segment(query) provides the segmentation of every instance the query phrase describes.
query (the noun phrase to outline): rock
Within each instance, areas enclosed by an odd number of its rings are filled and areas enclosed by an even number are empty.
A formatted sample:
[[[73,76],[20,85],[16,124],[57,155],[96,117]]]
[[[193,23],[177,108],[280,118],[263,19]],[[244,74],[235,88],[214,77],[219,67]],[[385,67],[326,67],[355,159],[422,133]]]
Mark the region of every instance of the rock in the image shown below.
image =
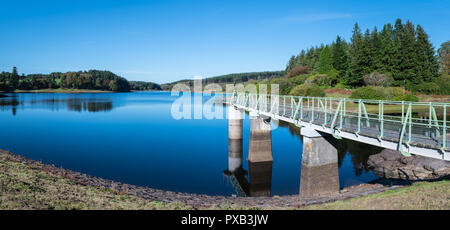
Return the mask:
[[[370,156],[368,162],[369,167],[371,167],[376,175],[383,178],[392,179],[421,180],[438,179],[450,175],[450,162],[421,156],[404,157],[399,151],[385,149],[378,154]]]

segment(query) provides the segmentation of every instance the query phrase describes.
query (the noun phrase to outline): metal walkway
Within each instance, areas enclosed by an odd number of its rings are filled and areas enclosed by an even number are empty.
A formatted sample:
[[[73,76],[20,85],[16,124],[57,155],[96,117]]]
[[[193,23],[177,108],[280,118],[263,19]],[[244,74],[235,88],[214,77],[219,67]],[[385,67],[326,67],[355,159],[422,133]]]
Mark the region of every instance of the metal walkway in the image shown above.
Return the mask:
[[[360,100],[341,98],[302,97],[293,96],[234,93],[227,98],[227,103],[238,108],[294,124],[300,127],[308,127],[318,131],[330,134],[339,139],[344,138],[389,149],[398,150],[405,156],[418,155],[450,161],[450,150],[448,145],[450,138],[447,128],[450,124],[448,120],[450,103],[392,101],[374,100]]]

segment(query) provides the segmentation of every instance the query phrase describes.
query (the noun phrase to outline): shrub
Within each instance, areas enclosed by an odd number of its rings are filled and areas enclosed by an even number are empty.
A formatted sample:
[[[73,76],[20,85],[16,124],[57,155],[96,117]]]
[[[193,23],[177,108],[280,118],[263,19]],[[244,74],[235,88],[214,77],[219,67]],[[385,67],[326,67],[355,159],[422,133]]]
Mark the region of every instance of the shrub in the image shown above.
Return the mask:
[[[415,91],[420,92],[426,94],[439,94],[441,90],[440,86],[437,84],[433,82],[424,82],[414,86],[413,89]]]
[[[366,86],[380,86],[387,87],[391,85],[393,81],[391,77],[385,74],[377,73],[378,72],[373,72],[373,73],[366,75],[363,78],[364,82]]]
[[[315,84],[303,84],[295,87],[290,91],[290,95],[297,96],[307,96],[320,97],[324,97],[325,95],[325,94],[324,90],[317,85]]]
[[[379,87],[368,86],[366,87],[361,87],[352,91],[350,98],[357,99],[383,100],[404,101],[418,101],[418,98],[401,88],[397,87],[391,87],[387,88]]]
[[[440,94],[449,95],[450,95],[450,75],[447,75],[445,74],[441,76],[434,81],[439,87],[440,88],[439,91]]]
[[[307,78],[305,82],[305,83],[314,84],[321,86],[334,86],[337,82],[335,75],[331,74],[319,74],[317,75],[313,75]]]
[[[304,74],[308,74],[309,73],[309,69],[308,66],[300,65],[295,67],[286,74],[285,77],[289,78]]]
[[[361,87],[354,90],[353,90],[351,95],[350,98],[357,99],[367,99],[378,100],[382,100],[386,99],[385,95],[384,95],[383,91],[376,87],[370,86],[366,86],[368,87]]]

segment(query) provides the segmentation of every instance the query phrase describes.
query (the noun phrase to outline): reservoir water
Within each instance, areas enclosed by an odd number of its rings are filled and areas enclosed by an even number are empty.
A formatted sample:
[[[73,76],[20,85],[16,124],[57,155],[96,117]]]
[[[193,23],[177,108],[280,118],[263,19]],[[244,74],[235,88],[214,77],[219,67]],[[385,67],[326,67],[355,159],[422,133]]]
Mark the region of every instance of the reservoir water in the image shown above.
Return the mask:
[[[125,93],[73,94],[37,93],[5,94],[10,97],[0,98],[0,148],[36,160],[92,175],[126,183],[173,191],[214,195],[240,195],[231,179],[224,173],[228,167],[228,121],[224,119],[174,119],[171,114],[172,103],[179,97],[171,96],[170,92],[135,92]],[[271,195],[284,195],[299,193],[302,141],[297,127],[282,123],[272,133],[272,142],[273,162],[270,173],[271,179],[268,186]],[[374,180],[378,178],[367,167],[368,155],[379,153],[380,149],[348,141],[339,141],[339,172],[340,188]],[[243,167],[245,174],[250,170],[247,160],[250,130],[250,120],[247,113],[243,123]],[[243,175],[245,180],[250,175]]]

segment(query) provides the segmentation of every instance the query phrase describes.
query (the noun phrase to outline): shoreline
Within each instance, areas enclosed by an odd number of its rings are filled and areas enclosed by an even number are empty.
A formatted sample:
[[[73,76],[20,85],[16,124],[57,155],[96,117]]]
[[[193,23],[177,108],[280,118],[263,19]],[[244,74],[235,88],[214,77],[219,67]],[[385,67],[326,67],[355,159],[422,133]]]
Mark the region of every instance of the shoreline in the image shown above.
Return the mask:
[[[118,194],[125,194],[133,196],[149,201],[155,201],[167,203],[174,203],[186,205],[195,209],[226,209],[231,208],[236,209],[249,208],[266,209],[264,208],[277,209],[295,209],[311,205],[328,203],[373,194],[405,187],[409,185],[408,183],[396,183],[390,180],[388,181],[382,179],[377,181],[344,188],[337,194],[325,197],[318,197],[307,201],[300,206],[298,194],[266,197],[239,197],[234,195],[230,196],[212,195],[178,192],[155,189],[149,187],[132,185],[89,175],[33,160],[24,157],[4,150],[0,150],[0,155],[9,161],[16,162],[39,172],[43,172],[51,174],[73,182],[82,186],[91,186],[101,190],[110,190]]]

